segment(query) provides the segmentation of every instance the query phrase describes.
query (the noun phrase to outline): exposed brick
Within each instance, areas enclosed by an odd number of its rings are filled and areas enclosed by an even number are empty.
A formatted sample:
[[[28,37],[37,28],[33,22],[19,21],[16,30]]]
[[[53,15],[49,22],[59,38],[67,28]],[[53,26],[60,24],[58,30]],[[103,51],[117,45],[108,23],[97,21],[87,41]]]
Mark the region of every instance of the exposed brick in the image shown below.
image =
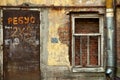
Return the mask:
[[[70,38],[69,33],[69,27],[60,27],[58,28],[59,40],[62,42],[60,43],[67,44],[68,46],[69,42],[69,36]]]
[[[80,65],[81,62],[82,64],[82,66],[86,66],[87,64],[87,52],[89,46],[90,61],[90,65],[98,65],[98,37],[89,37],[89,45],[86,43],[88,43],[87,36],[83,37],[84,36],[80,37],[75,37],[75,65]],[[76,19],[75,26],[75,33],[82,33],[80,34],[85,33],[99,33],[99,23],[98,19],[92,19],[94,20],[90,19]],[[82,57],[82,63],[81,61],[80,57],[81,59]],[[83,53],[80,53],[81,52]]]
[[[83,19],[77,18],[79,19],[75,19],[75,26],[76,24],[75,31],[77,33],[98,33],[99,31],[99,24],[98,26],[99,22],[99,19],[94,19],[90,18],[86,19],[81,18]],[[86,24],[87,24],[87,25],[86,26]]]

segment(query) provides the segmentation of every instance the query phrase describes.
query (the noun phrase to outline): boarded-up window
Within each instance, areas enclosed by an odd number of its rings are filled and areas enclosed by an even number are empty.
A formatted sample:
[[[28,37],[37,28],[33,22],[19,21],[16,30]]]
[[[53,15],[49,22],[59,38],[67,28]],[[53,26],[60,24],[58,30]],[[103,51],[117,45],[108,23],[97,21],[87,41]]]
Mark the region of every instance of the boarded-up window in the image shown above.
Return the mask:
[[[86,18],[82,19],[84,18],[78,18],[76,19],[75,20],[75,34],[85,34],[87,35],[83,35],[75,36],[75,64],[76,66],[79,65],[86,67],[91,65],[92,66],[98,65],[98,47],[99,49],[98,44],[99,35],[95,36],[94,35],[90,35],[90,36],[86,34],[93,33],[99,33],[99,20],[98,18],[94,19]]]
[[[71,29],[72,33],[71,42],[72,48],[71,46],[72,51],[71,49],[72,55],[72,66],[76,68],[76,67],[79,68],[95,68],[103,66],[103,38],[104,40],[103,35],[103,18],[101,16],[94,14],[90,14],[92,15],[88,14],[78,15],[72,14],[72,31]]]

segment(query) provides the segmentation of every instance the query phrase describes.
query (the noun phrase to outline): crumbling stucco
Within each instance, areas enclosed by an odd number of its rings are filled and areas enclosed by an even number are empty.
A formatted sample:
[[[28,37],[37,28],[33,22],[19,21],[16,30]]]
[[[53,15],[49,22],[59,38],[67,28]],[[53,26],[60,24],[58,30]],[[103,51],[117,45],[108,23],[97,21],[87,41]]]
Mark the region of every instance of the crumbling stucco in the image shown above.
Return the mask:
[[[58,28],[61,27],[65,27],[67,22],[69,21],[67,21],[68,19],[67,15],[66,17],[64,13],[66,12],[65,11],[64,9],[61,10],[50,10],[49,13],[49,22],[50,20],[49,25],[49,32],[48,47],[48,56],[49,54],[48,59],[48,64],[51,65],[69,65],[68,52],[68,46],[67,45],[60,42],[58,32]],[[53,38],[57,40],[57,42],[52,41]]]
[[[69,57],[69,40],[70,34],[69,36],[70,23],[71,25],[69,17],[70,15],[65,14],[71,11],[76,11],[74,12],[81,11],[97,11],[101,13],[104,13],[104,10],[100,9],[99,10],[94,8],[82,9],[77,9],[73,8],[71,9],[50,9],[48,14],[49,20],[49,27],[48,31],[49,29],[48,40],[48,47],[47,45],[48,53],[48,65],[66,65],[70,66]]]
[[[105,4],[105,0],[1,0],[0,3],[1,1],[0,5],[19,5],[25,3],[29,3],[33,4],[37,5],[35,4],[40,5],[53,5],[57,6],[60,5],[58,6],[65,5],[67,6],[72,5],[80,5],[78,6],[87,5],[85,6],[94,5],[104,5]]]

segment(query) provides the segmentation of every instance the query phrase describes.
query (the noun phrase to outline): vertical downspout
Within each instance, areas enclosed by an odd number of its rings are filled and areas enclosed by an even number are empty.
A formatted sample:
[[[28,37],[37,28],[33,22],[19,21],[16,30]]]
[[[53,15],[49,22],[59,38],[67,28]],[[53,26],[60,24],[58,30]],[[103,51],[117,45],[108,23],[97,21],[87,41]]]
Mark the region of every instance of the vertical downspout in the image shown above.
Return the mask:
[[[115,60],[115,26],[114,11],[114,0],[106,0],[106,13],[107,27],[107,64],[106,73],[111,79],[115,77],[115,63],[116,65]]]

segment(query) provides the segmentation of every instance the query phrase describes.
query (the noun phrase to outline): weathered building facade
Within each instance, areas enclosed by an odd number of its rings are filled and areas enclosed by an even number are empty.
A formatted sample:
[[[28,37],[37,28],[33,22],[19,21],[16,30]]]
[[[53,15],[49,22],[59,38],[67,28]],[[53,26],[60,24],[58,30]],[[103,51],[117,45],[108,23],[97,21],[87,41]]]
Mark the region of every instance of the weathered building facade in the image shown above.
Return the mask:
[[[107,5],[105,0],[48,0],[3,0],[0,4],[0,57],[1,79],[4,80],[106,80],[106,73],[109,68],[108,67],[116,69],[116,75],[120,77],[120,59],[119,61],[120,55],[120,49],[119,51],[120,45],[120,38],[119,33],[120,21],[119,17],[120,13],[120,0],[113,1],[114,5],[113,9],[113,13],[107,14],[106,5]],[[110,40],[108,41],[108,23],[115,23],[114,28],[114,38],[112,42],[110,37]],[[115,48],[113,52],[113,56],[109,58],[108,46],[112,46],[111,45]],[[107,22],[107,17],[114,17],[113,22]],[[109,65],[109,61],[114,66]],[[109,34],[111,37],[112,33]]]

